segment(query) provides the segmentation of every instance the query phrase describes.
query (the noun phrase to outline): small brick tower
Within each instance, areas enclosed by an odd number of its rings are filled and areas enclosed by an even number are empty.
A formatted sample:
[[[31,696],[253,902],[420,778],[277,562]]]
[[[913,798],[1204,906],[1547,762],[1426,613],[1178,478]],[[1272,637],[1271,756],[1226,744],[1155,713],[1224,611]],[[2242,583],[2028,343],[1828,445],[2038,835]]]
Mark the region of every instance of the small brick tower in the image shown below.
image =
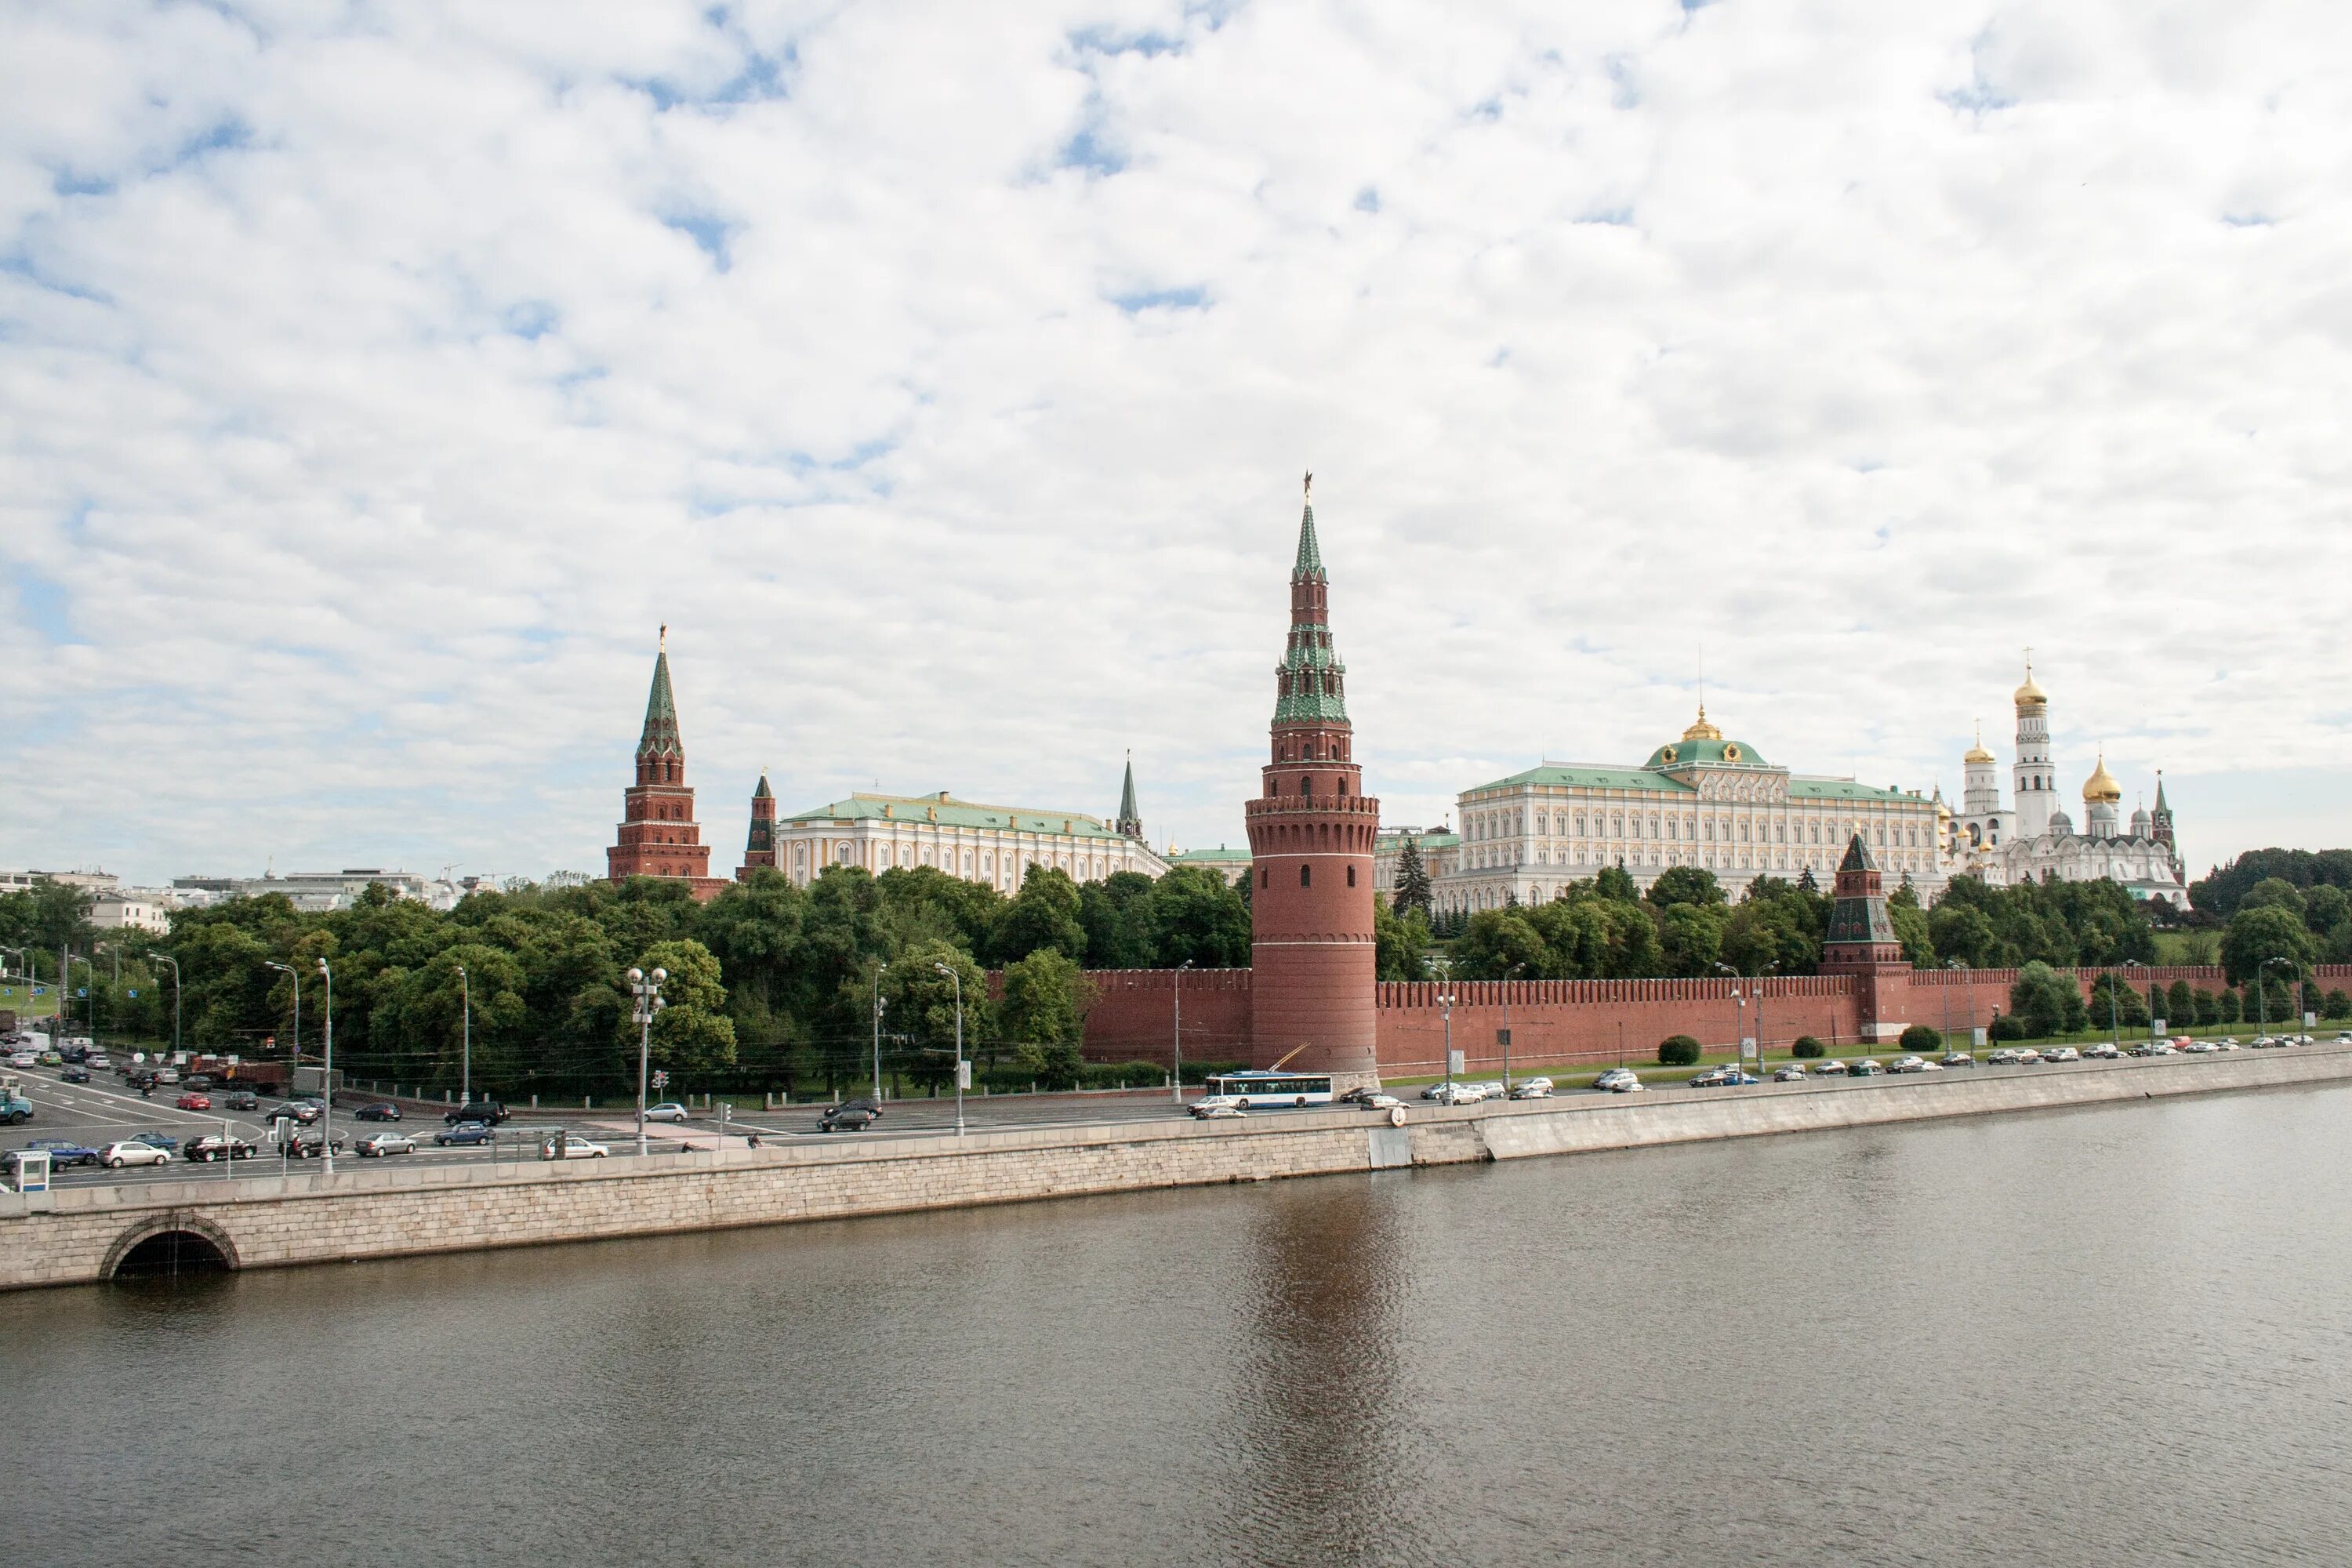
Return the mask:
[[[1824,934],[1820,973],[1856,974],[1862,982],[1858,995],[1862,1038],[1866,1042],[1895,1038],[1908,1022],[1908,977],[1911,970],[1893,926],[1879,868],[1860,834],[1854,835],[1835,876],[1834,904]]]
[[[709,847],[701,845],[693,810],[693,791],[685,784],[685,762],[666,650],[666,625],[661,636],[641,737],[635,754],[635,784],[625,793],[625,820],[618,826],[616,844],[608,849],[608,874],[615,885],[635,875],[690,880],[697,899],[709,900],[726,883],[708,876]]]
[[[751,801],[751,817],[743,862],[736,874],[738,881],[748,881],[752,868],[760,867],[773,868],[777,866],[774,845],[775,804],[764,768]]]
[[[1333,1073],[1336,1089],[1377,1082],[1373,854],[1379,822],[1379,801],[1363,795],[1344,698],[1345,668],[1333,648],[1328,617],[1328,581],[1315,530],[1310,472],[1290,591],[1291,621],[1285,658],[1276,669],[1277,699],[1260,797],[1246,803],[1245,819],[1258,883],[1253,890],[1253,1061]]]

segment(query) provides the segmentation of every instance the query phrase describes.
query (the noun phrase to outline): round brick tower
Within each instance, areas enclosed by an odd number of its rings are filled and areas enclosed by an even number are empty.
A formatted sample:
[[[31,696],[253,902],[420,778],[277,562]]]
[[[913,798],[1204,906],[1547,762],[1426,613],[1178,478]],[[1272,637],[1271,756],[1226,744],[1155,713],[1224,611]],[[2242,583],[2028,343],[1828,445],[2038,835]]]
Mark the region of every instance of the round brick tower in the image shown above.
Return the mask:
[[[1328,615],[1328,581],[1316,535],[1309,474],[1296,564],[1290,580],[1291,622],[1285,658],[1276,669],[1277,698],[1261,795],[1244,807],[1256,883],[1252,890],[1254,1063],[1332,1072],[1337,1089],[1377,1081],[1373,858],[1379,819],[1378,800],[1363,795],[1344,700],[1344,668],[1332,645]]]

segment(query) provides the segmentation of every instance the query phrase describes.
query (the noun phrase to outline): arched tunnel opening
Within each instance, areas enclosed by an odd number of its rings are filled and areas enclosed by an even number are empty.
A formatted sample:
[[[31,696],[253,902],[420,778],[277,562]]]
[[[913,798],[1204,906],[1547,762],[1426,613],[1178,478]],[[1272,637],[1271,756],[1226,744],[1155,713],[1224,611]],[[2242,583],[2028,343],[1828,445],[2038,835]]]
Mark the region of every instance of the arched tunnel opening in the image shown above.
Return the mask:
[[[232,1268],[229,1260],[216,1242],[194,1231],[173,1229],[148,1236],[131,1247],[116,1266],[111,1278],[118,1279],[168,1279],[226,1273]]]

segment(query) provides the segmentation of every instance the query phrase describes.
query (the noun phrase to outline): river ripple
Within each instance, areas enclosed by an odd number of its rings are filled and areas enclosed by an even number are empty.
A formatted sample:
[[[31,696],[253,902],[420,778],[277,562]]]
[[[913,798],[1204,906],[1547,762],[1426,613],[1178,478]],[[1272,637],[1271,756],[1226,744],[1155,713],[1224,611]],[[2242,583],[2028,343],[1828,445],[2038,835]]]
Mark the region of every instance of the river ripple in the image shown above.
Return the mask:
[[[1433,1171],[1091,1199],[927,1215],[0,1297],[0,1386],[11,1421],[10,1556],[35,1563],[684,1563],[1242,1564],[2342,1563],[2352,1558],[2352,1089],[2329,1087]]]

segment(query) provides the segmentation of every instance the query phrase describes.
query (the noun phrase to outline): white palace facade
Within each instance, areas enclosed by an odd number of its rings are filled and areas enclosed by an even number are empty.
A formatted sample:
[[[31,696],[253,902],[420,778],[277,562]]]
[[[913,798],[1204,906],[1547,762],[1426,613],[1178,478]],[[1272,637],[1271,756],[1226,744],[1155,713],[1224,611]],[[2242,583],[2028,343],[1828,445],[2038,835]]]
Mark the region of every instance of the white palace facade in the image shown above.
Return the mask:
[[[1013,894],[1030,866],[1045,866],[1062,870],[1077,882],[1097,880],[1121,870],[1137,871],[1157,879],[1169,866],[1141,837],[1139,825],[1132,836],[1085,813],[973,804],[943,792],[913,797],[861,793],[783,817],[773,825],[775,865],[796,884],[805,886],[827,865],[861,867],[872,872],[927,866]]]
[[[1439,911],[1468,911],[1550,900],[1570,882],[1591,879],[1605,866],[1621,866],[1643,889],[1670,867],[1705,867],[1735,901],[1752,879],[1767,875],[1797,881],[1809,870],[1826,886],[1852,837],[1860,834],[1889,877],[1913,884],[1923,905],[1940,896],[1948,876],[1944,847],[1951,815],[1938,797],[1841,778],[1801,775],[1769,763],[1749,745],[1723,737],[1701,707],[1696,722],[1639,766],[1544,765],[1465,791],[1458,797],[1459,832],[1429,860],[1433,904]],[[1376,868],[1376,886],[1393,888],[1392,857]]]

